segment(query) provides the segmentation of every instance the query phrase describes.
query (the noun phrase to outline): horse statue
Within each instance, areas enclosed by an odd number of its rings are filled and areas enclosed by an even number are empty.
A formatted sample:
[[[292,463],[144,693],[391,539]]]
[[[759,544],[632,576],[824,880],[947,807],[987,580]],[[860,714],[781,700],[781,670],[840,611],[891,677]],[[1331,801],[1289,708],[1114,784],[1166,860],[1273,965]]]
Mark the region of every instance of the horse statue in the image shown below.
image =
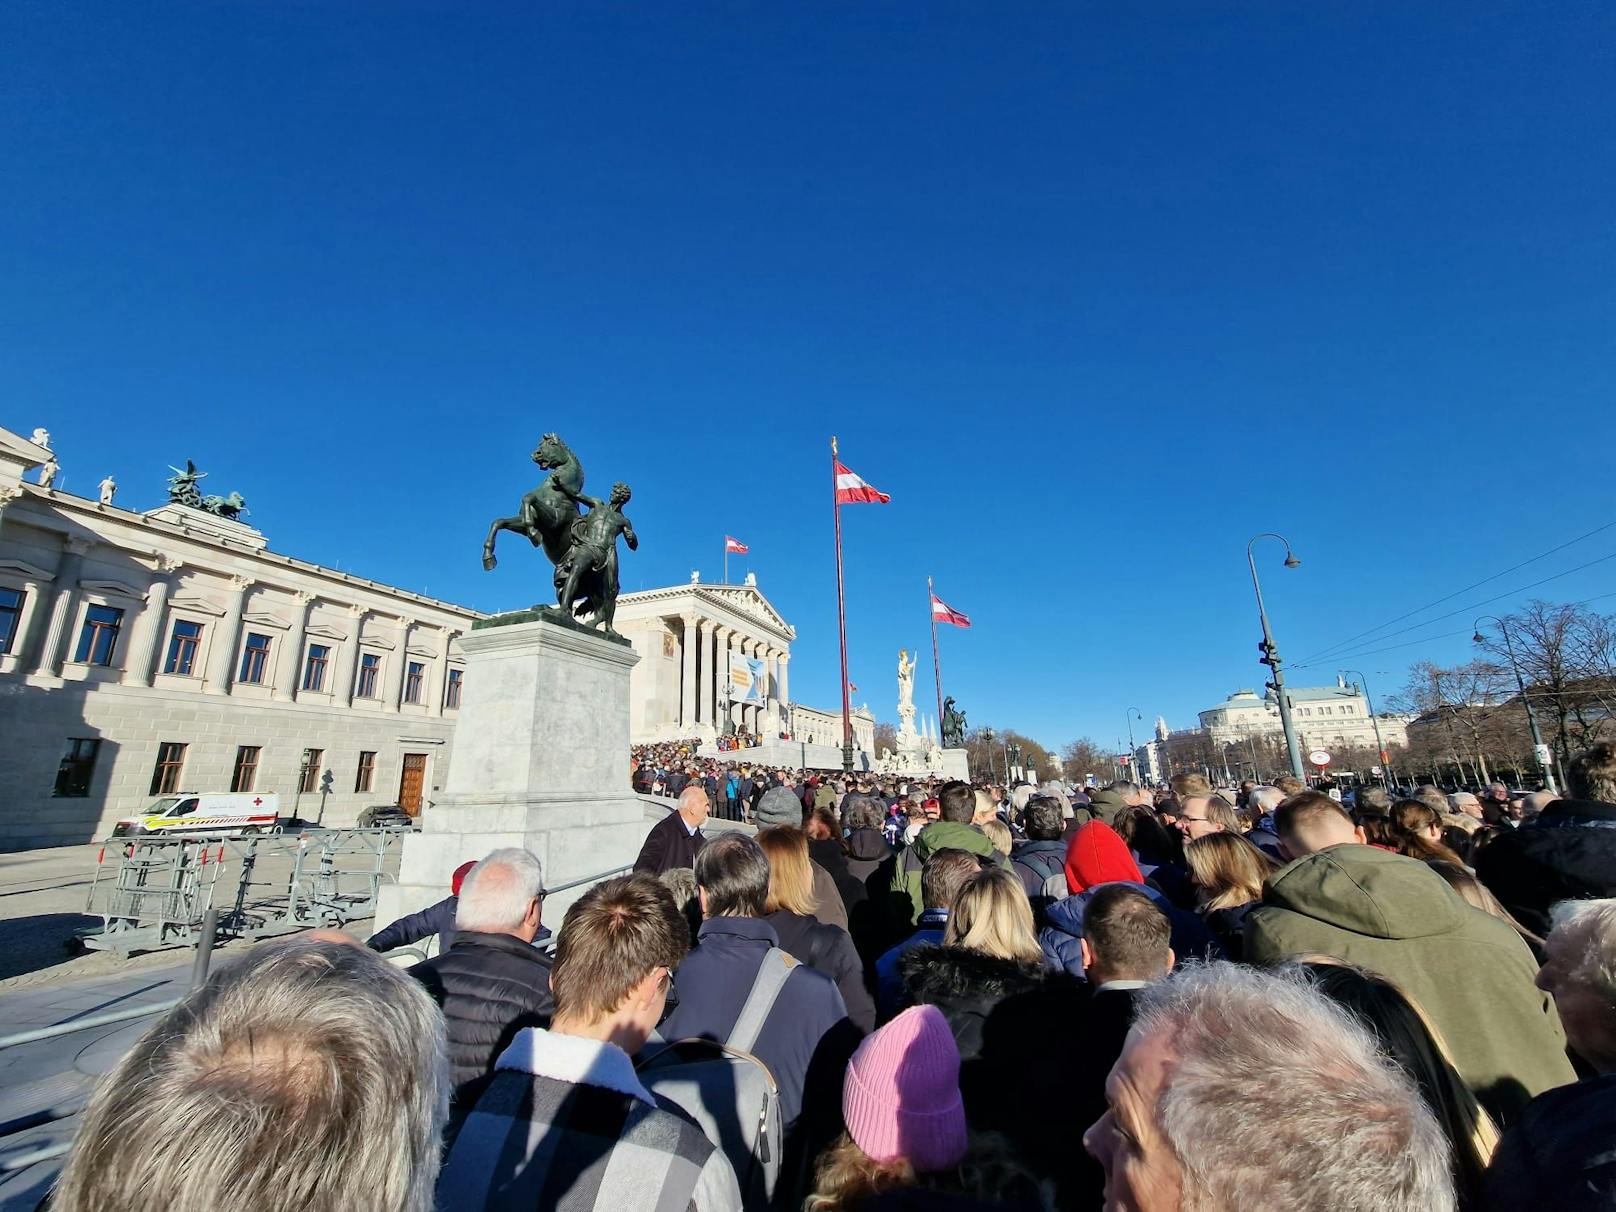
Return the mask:
[[[955,699],[951,696],[945,699],[941,728],[941,733],[943,746],[949,748],[959,748],[965,745],[966,713],[956,707]]]
[[[207,512],[230,520],[238,520],[241,514],[247,512],[244,499],[239,492],[233,491],[226,496],[210,495],[202,498],[200,507]]]
[[[552,473],[522,499],[519,514],[497,519],[491,525],[484,545],[482,562],[485,571],[496,568],[495,543],[497,534],[503,530],[525,535],[535,547],[542,547],[551,564],[562,565],[572,544],[572,527],[580,518],[578,496],[584,483],[584,469],[575,455],[554,433],[546,433],[531,456],[536,465]]]

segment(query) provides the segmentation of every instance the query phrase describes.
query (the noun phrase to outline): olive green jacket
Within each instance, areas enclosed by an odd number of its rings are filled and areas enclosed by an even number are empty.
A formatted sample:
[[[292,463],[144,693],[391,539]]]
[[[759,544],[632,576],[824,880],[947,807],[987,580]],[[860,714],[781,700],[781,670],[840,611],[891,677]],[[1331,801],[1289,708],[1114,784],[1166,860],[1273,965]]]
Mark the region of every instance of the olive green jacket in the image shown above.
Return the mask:
[[[1535,988],[1536,963],[1525,943],[1508,923],[1470,906],[1422,862],[1365,845],[1334,846],[1290,863],[1267,880],[1262,905],[1246,917],[1245,960],[1259,965],[1318,952],[1384,975],[1420,1006],[1438,1030],[1460,1075],[1488,1111],[1505,1122],[1538,1093],[1576,1080],[1565,1053],[1565,1037],[1551,997]]]
[[[931,855],[942,849],[961,849],[983,858],[993,857],[1001,866],[1009,867],[1008,858],[997,853],[983,831],[973,824],[945,821],[934,821],[925,826],[916,837],[914,843],[897,856],[889,889],[889,904],[898,918],[906,916],[909,923],[917,922],[924,907],[922,889],[922,867]]]

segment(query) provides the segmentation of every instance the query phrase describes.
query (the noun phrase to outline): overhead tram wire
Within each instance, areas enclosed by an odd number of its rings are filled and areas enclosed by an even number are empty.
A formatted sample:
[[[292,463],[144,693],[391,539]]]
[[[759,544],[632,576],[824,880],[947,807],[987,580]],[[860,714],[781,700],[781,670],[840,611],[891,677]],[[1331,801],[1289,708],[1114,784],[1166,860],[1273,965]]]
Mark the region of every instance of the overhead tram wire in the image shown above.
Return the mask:
[[[1303,664],[1328,659],[1333,660],[1336,651],[1395,624],[1500,578],[1616,526],[1615,520],[1499,572],[1389,620],[1345,640],[1337,642],[1303,658],[1291,667],[1298,668]],[[1376,640],[1388,638],[1380,635]]]
[[[1299,664],[1291,666],[1292,669],[1300,669],[1310,667],[1316,667],[1321,664],[1331,664],[1343,660],[1354,659],[1432,642],[1443,639],[1464,634],[1472,629],[1467,628],[1455,631],[1440,633],[1385,647],[1365,650],[1355,650],[1351,652],[1331,657],[1321,661],[1317,660],[1310,665]],[[1612,597],[1616,597],[1616,591],[1597,595],[1568,604],[1574,606],[1580,606]],[[1573,569],[1558,575],[1567,575],[1581,569]],[[1496,598],[1477,605],[1484,605],[1501,599]],[[1616,558],[1616,552],[1611,555],[1601,559],[1607,559]],[[1527,586],[1514,592],[1521,592],[1534,586]],[[1464,614],[1463,610],[1452,613],[1457,614]],[[1500,597],[1507,597],[1513,595],[1505,594]],[[1434,619],[1429,622],[1436,622],[1441,620]],[[1602,561],[1594,561],[1591,563],[1597,563]],[[1453,617],[1451,615],[1441,617]],[[1472,609],[1468,607],[1464,610]],[[1545,582],[1536,582],[1540,584]],[[1415,625],[1422,626],[1426,624]]]

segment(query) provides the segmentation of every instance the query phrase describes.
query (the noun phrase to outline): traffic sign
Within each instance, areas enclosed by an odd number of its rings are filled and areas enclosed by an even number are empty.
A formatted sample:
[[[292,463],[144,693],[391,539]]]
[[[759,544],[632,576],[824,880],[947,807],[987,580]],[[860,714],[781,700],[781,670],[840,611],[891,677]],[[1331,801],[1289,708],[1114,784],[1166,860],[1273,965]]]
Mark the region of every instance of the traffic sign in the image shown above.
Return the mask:
[[[1331,761],[1331,755],[1326,751],[1320,749],[1310,752],[1309,757],[1309,761],[1316,766],[1323,767],[1328,765]]]

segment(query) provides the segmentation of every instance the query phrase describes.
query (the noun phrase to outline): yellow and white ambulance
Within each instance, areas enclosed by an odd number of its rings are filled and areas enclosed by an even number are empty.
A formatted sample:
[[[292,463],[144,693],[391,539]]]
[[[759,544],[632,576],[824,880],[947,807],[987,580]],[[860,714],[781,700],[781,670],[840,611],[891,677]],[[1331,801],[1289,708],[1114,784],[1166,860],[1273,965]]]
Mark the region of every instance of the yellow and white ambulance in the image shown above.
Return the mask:
[[[169,794],[154,801],[139,815],[119,820],[113,832],[114,837],[196,833],[253,834],[267,831],[279,825],[279,795],[272,793],[192,793]]]

